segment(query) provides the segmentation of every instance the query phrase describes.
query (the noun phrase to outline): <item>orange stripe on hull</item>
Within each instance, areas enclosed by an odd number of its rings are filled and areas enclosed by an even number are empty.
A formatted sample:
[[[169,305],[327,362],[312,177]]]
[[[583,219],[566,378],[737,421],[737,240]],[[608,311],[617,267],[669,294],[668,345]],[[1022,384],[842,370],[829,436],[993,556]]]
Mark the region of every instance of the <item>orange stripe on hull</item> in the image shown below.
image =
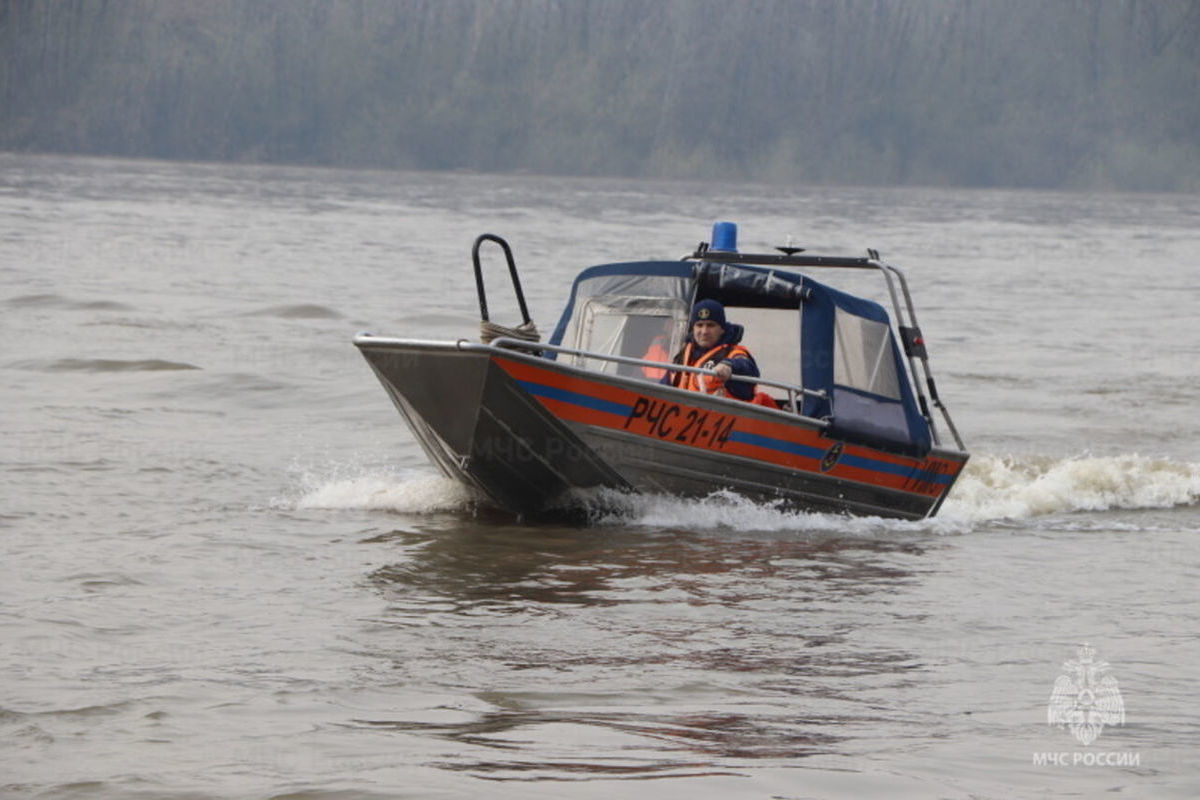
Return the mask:
[[[734,455],[795,470],[935,498],[944,494],[963,464],[936,457],[917,459],[833,441],[811,428],[739,415],[652,397],[625,388],[507,359],[493,358],[494,362],[541,402],[555,417],[580,424],[617,430],[652,439]]]

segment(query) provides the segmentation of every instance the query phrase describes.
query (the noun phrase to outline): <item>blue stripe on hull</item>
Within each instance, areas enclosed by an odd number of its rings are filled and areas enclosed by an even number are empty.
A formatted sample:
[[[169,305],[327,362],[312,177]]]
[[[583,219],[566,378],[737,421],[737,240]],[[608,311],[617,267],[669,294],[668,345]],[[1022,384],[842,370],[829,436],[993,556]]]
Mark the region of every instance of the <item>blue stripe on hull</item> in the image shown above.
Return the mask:
[[[601,399],[585,394],[533,382],[529,381],[516,381],[520,386],[532,394],[537,396],[568,403],[596,411],[624,416],[628,416],[631,410],[631,406]]]
[[[530,381],[516,381],[520,386],[533,395],[571,404],[591,410],[622,416],[629,416],[632,406],[601,399],[590,395]],[[763,435],[734,431],[730,435],[730,440],[779,452],[817,460],[823,459],[826,450]],[[860,469],[909,478],[914,472],[913,467],[884,462],[862,456],[843,454],[838,463]],[[939,474],[921,475],[922,480],[943,485],[952,483],[954,476]]]
[[[821,460],[826,453],[823,449],[758,434],[747,433],[734,430],[728,440],[817,460]]]

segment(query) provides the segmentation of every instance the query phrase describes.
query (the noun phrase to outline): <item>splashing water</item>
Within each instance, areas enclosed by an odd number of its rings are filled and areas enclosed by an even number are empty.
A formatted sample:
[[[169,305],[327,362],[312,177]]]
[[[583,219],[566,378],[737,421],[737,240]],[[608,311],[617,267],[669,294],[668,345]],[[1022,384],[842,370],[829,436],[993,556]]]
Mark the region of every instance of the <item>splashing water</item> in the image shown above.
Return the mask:
[[[414,514],[428,514],[467,510],[480,500],[472,490],[456,481],[422,470],[397,470],[389,468],[373,468],[356,465],[334,465],[325,470],[302,470],[300,480],[301,486],[298,496],[290,499],[277,499],[274,505],[299,509],[321,509],[342,510],[355,509]]]
[[[973,458],[944,505],[943,513],[978,522],[1005,519],[1021,519],[1052,514],[1085,511],[1156,509],[1193,504],[1200,498],[1200,465],[1133,455],[1103,457],[1085,456],[1062,459],[1034,456],[1023,457],[984,455]]]
[[[973,458],[937,517],[917,522],[789,510],[777,504],[756,502],[724,490],[702,499],[602,491],[590,493],[581,498],[592,524],[703,530],[729,529],[746,531],[833,530],[848,533],[869,533],[884,530],[925,530],[944,534],[965,532],[988,522],[1087,511],[1158,509],[1192,504],[1200,500],[1200,465],[1133,455],[1057,459],[1052,457],[982,455]],[[419,514],[465,511],[482,501],[476,493],[455,481],[426,471],[335,466],[322,473],[305,472],[301,495],[288,505],[303,509],[360,509]]]

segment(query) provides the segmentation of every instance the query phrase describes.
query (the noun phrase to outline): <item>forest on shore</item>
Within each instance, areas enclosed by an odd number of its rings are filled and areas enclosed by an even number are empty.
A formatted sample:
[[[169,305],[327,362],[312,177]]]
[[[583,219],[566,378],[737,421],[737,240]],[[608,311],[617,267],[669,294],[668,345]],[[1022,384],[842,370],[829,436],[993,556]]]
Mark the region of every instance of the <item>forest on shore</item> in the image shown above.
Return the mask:
[[[744,180],[817,184],[918,185],[1200,192],[1200,1],[1173,0],[573,0],[0,0],[0,150],[355,167]]]

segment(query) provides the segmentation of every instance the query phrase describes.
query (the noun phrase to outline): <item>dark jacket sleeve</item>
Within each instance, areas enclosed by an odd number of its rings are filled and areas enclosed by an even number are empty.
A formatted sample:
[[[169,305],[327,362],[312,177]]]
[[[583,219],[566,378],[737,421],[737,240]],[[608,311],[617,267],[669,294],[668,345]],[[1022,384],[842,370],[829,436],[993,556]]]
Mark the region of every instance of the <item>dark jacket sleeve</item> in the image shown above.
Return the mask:
[[[723,360],[731,365],[733,374],[754,377],[760,377],[760,372],[752,356],[740,356]],[[744,400],[749,400],[753,396],[755,387],[753,383],[741,381],[729,380],[726,384],[726,388],[732,396]]]

